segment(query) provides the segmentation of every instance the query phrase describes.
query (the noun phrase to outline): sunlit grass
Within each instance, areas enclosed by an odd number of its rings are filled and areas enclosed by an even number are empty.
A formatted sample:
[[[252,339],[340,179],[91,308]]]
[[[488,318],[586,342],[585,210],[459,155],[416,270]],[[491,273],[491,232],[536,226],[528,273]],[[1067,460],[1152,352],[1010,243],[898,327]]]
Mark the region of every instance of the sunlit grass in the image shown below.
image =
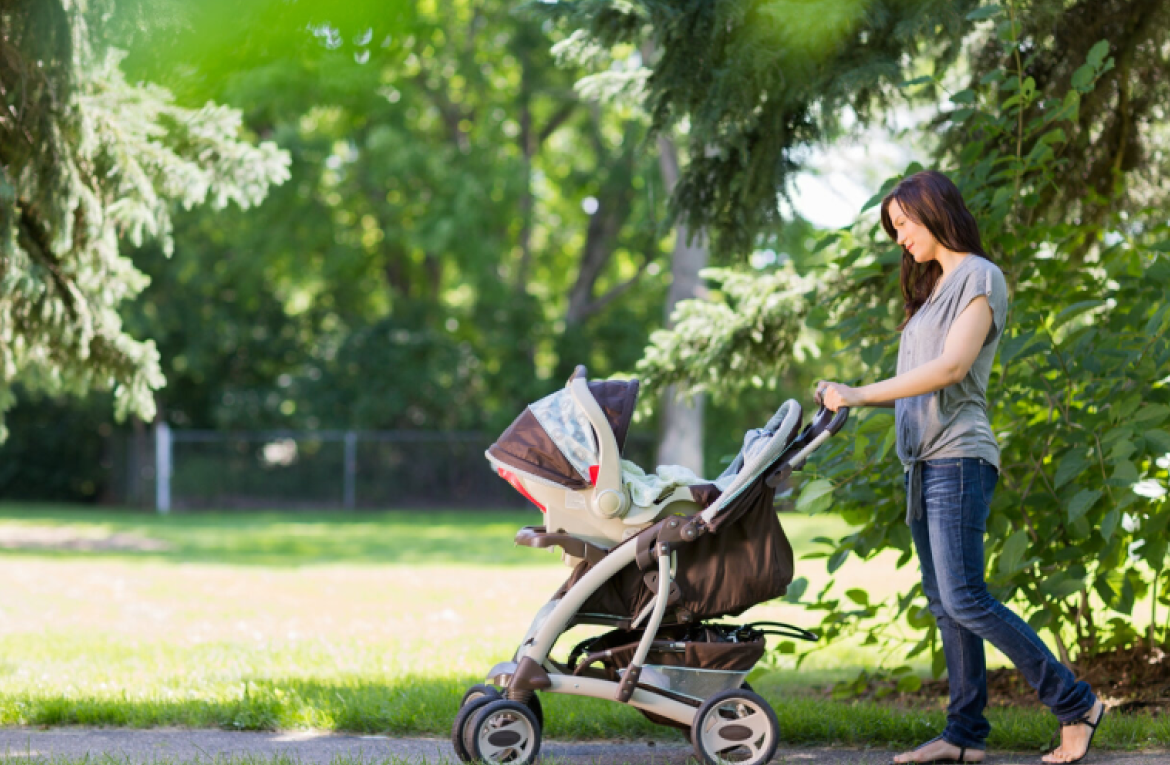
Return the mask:
[[[290,728],[446,736],[462,690],[481,679],[493,663],[510,657],[533,615],[569,573],[554,554],[512,546],[517,527],[540,522],[538,512],[478,514],[426,511],[339,516],[280,514],[157,517],[130,513],[110,515],[71,509],[8,507],[0,516],[0,539],[84,540],[93,551],[16,551],[0,555],[0,724],[41,725],[196,726],[260,730]],[[801,671],[781,667],[753,682],[775,705],[789,743],[907,743],[942,726],[941,709],[909,713],[875,704],[841,704],[810,692],[810,686],[853,676],[860,668],[900,662],[871,648],[842,642],[812,656]],[[564,739],[675,738],[678,733],[651,724],[634,710],[611,702],[546,695],[547,736]],[[875,601],[903,590],[917,576],[913,566],[895,571],[892,556],[874,562],[849,561],[837,575],[838,588],[864,587]],[[1046,740],[1052,721],[1039,711],[996,711],[997,747],[1026,748]],[[785,517],[783,523],[799,556],[817,535],[833,536],[847,529],[836,517]],[[1170,739],[1157,720],[1113,725],[1104,734],[1104,744],[1123,747]],[[774,603],[749,610],[740,620],[773,619],[813,627],[820,615],[790,604]],[[814,594],[827,578],[822,560],[797,563]],[[557,645],[563,656],[590,628],[577,628]],[[121,549],[94,542],[117,536]]]

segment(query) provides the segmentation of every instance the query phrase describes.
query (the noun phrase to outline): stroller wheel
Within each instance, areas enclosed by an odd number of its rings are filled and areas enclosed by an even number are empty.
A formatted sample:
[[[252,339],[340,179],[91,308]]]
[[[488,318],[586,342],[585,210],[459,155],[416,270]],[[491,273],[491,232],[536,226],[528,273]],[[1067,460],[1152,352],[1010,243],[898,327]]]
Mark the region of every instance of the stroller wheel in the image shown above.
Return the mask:
[[[500,691],[493,686],[485,684],[477,684],[470,687],[463,696],[460,703],[460,709],[470,701],[477,698],[486,697],[494,699],[502,697]]]
[[[464,743],[464,733],[469,721],[479,709],[498,698],[498,691],[495,696],[484,694],[472,696],[469,700],[465,695],[465,702],[461,706],[455,718],[452,728],[451,741],[457,757],[461,762],[471,762],[472,758]]]
[[[749,690],[736,689],[721,692],[707,699],[696,713],[691,733],[692,742],[699,760],[707,765],[763,765],[771,760],[778,746],[780,731],[775,713],[763,698]]]
[[[489,702],[476,710],[470,721],[464,728],[464,745],[472,761],[488,763],[492,765],[530,765],[534,763],[539,752],[541,740],[541,730],[536,717],[528,706],[517,701],[498,699]]]

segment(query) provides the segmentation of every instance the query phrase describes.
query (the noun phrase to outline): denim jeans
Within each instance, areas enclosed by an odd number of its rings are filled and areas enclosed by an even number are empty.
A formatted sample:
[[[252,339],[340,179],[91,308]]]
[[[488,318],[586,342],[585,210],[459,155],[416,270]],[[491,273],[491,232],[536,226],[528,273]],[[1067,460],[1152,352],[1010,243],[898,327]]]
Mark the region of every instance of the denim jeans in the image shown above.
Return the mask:
[[[983,640],[987,641],[1008,657],[1062,723],[1088,714],[1096,700],[1088,684],[1075,679],[1071,671],[1059,662],[1030,626],[989,594],[984,581],[984,539],[989,506],[999,475],[994,465],[980,458],[926,460],[922,466],[923,516],[910,524],[921,567],[923,588],[941,634],[951,695],[943,738],[955,745],[982,749],[991,726],[982,713],[987,703],[987,680]]]

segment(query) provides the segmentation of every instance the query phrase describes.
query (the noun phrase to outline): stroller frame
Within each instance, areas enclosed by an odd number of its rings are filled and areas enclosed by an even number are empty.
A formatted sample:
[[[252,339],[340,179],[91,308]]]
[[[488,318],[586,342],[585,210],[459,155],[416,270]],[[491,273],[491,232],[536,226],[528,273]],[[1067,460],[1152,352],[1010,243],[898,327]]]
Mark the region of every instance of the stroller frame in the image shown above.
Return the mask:
[[[487,674],[488,685],[474,687],[466,696],[453,731],[453,742],[460,759],[526,765],[536,759],[543,719],[535,692],[616,700],[690,731],[701,758],[711,763],[727,762],[716,753],[708,752],[701,724],[724,697],[733,696],[736,703],[766,707],[753,720],[757,726],[770,720],[774,731],[766,758],[774,752],[778,733],[774,713],[764,700],[747,690],[723,691],[703,700],[641,681],[644,666],[661,628],[671,598],[676,552],[714,530],[712,526],[746,485],[764,479],[773,488],[804,464],[807,457],[842,428],[849,414],[845,407],[833,413],[822,407],[809,425],[787,443],[770,444],[771,456],[742,481],[737,479],[714,504],[692,515],[670,515],[608,551],[571,535],[526,526],[517,534],[516,543],[536,547],[560,546],[567,558],[589,559],[593,566],[574,584],[544,605],[535,615],[512,660],[496,664]],[[617,681],[569,673],[549,656],[555,644],[566,631],[577,624],[622,625],[643,631],[632,661]],[[634,563],[642,550],[641,568],[646,568],[648,553],[657,567],[657,588],[647,606],[632,620],[580,613],[585,602],[621,570]],[[618,450],[604,416],[587,389],[585,367],[579,366],[567,385],[594,427],[602,456],[595,497],[607,512],[623,503]],[[529,728],[527,748],[513,742],[516,723]],[[791,626],[792,636],[816,640],[812,634]],[[800,408],[795,405],[795,419],[799,424]]]

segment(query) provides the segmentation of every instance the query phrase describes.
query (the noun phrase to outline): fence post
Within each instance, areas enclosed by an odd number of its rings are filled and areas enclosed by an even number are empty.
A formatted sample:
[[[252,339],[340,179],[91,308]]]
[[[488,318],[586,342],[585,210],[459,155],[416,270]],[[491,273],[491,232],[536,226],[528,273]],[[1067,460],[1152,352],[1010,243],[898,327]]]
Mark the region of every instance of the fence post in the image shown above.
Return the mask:
[[[357,433],[351,430],[345,432],[344,441],[344,493],[343,504],[346,509],[354,509],[355,505],[356,475],[356,455]]]
[[[172,437],[168,424],[160,418],[156,420],[155,429],[155,490],[156,510],[158,514],[163,515],[169,514],[171,507],[171,496],[170,485],[172,469]]]

